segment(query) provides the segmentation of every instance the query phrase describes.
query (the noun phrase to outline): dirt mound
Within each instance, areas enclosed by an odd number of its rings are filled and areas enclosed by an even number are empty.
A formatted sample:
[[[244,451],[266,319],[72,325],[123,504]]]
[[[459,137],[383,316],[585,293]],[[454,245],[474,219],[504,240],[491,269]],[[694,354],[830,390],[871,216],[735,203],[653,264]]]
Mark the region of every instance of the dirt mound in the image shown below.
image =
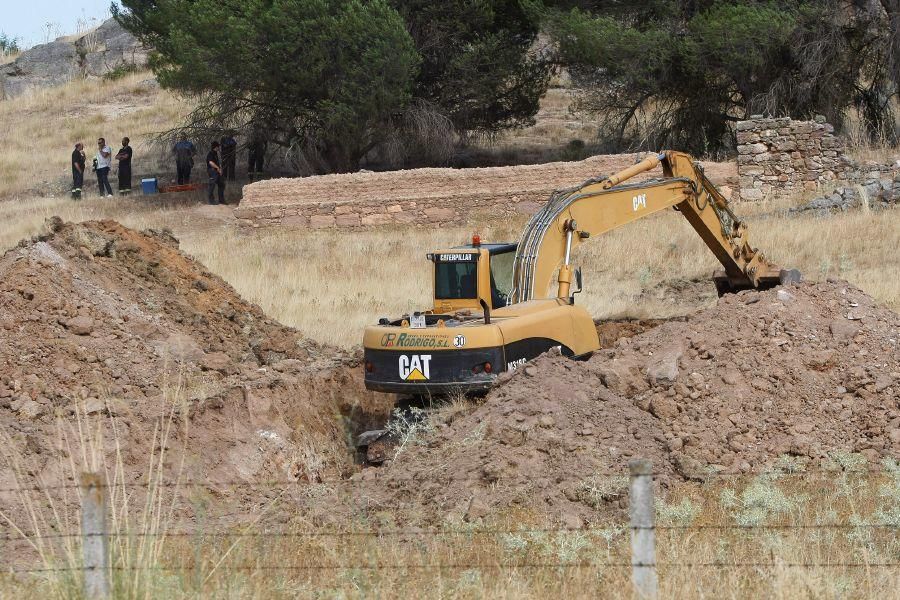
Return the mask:
[[[664,319],[617,319],[615,320],[596,320],[595,323],[600,343],[600,348],[607,349],[615,346],[618,341],[624,338],[630,338],[654,328],[668,321]]]
[[[479,517],[521,505],[572,525],[581,525],[623,492],[626,479],[609,475],[626,472],[627,460],[636,457],[650,458],[665,482],[702,478],[711,471],[744,472],[766,469],[784,454],[817,463],[836,450],[860,452],[871,461],[900,454],[900,315],[876,305],[865,293],[843,282],[834,282],[726,296],[714,307],[617,341],[614,348],[600,351],[584,363],[546,354],[502,380],[480,405],[462,413],[445,412],[446,417],[416,443],[409,443],[383,471],[363,473],[383,505],[428,520]]]
[[[340,411],[349,412],[367,395],[356,372],[357,357],[306,340],[299,332],[267,318],[258,307],[242,300],[230,286],[179,250],[177,240],[164,231],[135,232],[111,221],[64,224],[55,218],[49,234],[20,244],[0,260],[0,434],[12,441],[3,454],[16,457],[32,481],[16,481],[12,469],[0,469],[0,489],[23,483],[49,485],[68,483],[71,447],[59,439],[61,430],[78,437],[78,422],[103,428],[104,450],[110,465],[118,444],[128,482],[147,478],[148,460],[154,428],[172,415],[172,431],[166,453],[167,479],[181,473],[184,479],[224,482],[270,479],[318,480],[343,474],[353,467]],[[110,415],[116,416],[117,430],[112,430]],[[5,506],[13,499],[0,495]]]

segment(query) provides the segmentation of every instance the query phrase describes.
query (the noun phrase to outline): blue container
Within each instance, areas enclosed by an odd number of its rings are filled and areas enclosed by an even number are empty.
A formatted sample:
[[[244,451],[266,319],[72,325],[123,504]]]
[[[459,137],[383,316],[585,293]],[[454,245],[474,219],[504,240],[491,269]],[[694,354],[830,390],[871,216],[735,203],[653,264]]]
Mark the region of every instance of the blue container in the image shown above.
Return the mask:
[[[143,178],[141,182],[142,191],[144,195],[151,195],[159,193],[158,187],[158,183],[157,178]]]

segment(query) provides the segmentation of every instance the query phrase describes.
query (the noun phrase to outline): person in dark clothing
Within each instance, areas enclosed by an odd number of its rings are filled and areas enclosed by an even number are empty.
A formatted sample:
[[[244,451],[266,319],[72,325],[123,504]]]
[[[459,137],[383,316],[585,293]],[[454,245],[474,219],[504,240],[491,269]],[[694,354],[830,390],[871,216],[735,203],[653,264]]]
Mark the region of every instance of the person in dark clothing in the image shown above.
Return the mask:
[[[225,204],[224,194],[225,186],[225,179],[223,175],[218,151],[220,146],[219,142],[215,141],[212,144],[211,149],[206,158],[207,170],[209,178],[207,199],[208,197],[208,204]],[[214,190],[218,188],[218,202],[214,201]]]
[[[112,190],[108,178],[111,167],[112,156],[110,147],[106,143],[104,138],[98,138],[98,153],[95,158],[96,172],[98,180],[99,192],[100,197],[113,197]]]
[[[221,145],[223,176],[225,179],[235,181],[237,142],[230,131],[221,141]]]
[[[72,190],[72,198],[76,200],[81,199],[82,188],[84,179],[84,172],[86,164],[86,156],[81,142],[77,142],[71,156],[72,166],[73,185]]]
[[[122,147],[117,153],[116,158],[118,161],[118,187],[120,195],[127,195],[131,190],[131,181],[132,177],[131,166],[131,161],[133,153],[132,149],[129,144],[130,139],[126,137],[122,139]]]
[[[267,142],[259,133],[255,133],[248,146],[248,175],[251,181],[257,176],[263,174],[264,159],[267,148]]]
[[[177,178],[178,185],[188,184],[190,181],[191,172],[194,162],[193,158],[196,153],[196,149],[194,145],[183,136],[173,147],[173,151],[176,160]]]

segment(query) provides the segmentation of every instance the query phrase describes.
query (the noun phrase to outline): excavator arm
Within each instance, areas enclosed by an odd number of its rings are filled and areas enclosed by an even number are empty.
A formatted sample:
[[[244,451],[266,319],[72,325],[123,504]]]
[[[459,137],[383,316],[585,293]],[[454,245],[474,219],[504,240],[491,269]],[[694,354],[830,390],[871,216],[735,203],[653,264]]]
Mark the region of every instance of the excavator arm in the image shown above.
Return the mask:
[[[798,271],[785,271],[770,262],[749,244],[747,226],[735,216],[724,197],[705,176],[700,166],[684,153],[667,151],[648,158],[614,175],[587,181],[579,187],[555,192],[544,207],[534,215],[527,225],[519,244],[514,262],[512,302],[551,297],[554,293],[552,286],[556,283],[555,296],[569,299],[572,275],[570,253],[589,238],[669,208],[675,208],[687,219],[722,265],[725,272],[715,278],[720,292],[763,287],[799,280]],[[635,183],[626,183],[630,178],[655,168],[662,164],[664,177]]]

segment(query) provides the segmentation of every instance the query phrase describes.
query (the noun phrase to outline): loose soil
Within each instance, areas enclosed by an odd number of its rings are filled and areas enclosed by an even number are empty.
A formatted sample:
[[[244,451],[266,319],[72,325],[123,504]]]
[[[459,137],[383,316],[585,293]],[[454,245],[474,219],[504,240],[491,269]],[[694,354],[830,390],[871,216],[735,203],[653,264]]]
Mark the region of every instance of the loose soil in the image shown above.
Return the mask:
[[[618,319],[616,320],[596,320],[595,325],[598,335],[601,349],[606,349],[614,347],[621,339],[630,338],[650,330],[666,322],[668,320],[660,319]]]
[[[177,240],[165,231],[136,232],[111,221],[70,224],[54,219],[47,234],[23,243],[0,258],[0,439],[6,464],[0,471],[0,488],[73,483],[70,460],[81,463],[83,439],[100,440],[87,432],[101,428],[100,464],[114,465],[120,452],[125,483],[147,481],[151,453],[165,449],[164,471],[166,480],[202,481],[219,493],[218,505],[230,509],[259,502],[252,494],[235,492],[231,482],[271,480],[317,481],[338,478],[355,469],[347,441],[354,433],[345,426],[347,416],[364,425],[367,419],[383,419],[387,406],[377,416],[364,413],[387,399],[364,392],[356,355],[320,345],[265,316],[259,308],[241,299],[230,286],[179,250]],[[0,491],[0,507],[15,518],[19,509],[16,494]],[[167,444],[153,437],[172,424]]]
[[[835,451],[860,452],[873,467],[884,457],[900,458],[900,317],[846,282],[807,283],[787,288],[725,296],[714,306],[679,320],[597,323],[604,348],[582,363],[547,353],[515,372],[501,375],[495,388],[482,400],[445,404],[401,434],[399,451],[380,469],[355,465],[349,443],[358,430],[383,421],[394,397],[363,391],[357,355],[322,346],[273,321],[181,251],[174,237],[163,231],[135,232],[111,221],[67,224],[54,220],[47,233],[5,253],[0,262],[0,428],[8,468],[0,469],[0,488],[72,483],[72,462],[81,463],[78,426],[102,431],[97,451],[111,465],[120,455],[124,481],[146,481],[151,453],[166,448],[164,471],[168,476],[207,483],[204,511],[238,522],[259,516],[262,506],[278,497],[266,519],[343,524],[353,515],[398,522],[474,521],[520,510],[575,527],[622,508],[628,460],[639,457],[652,460],[663,491],[678,482],[706,479],[712,472],[741,473],[769,469],[784,455],[819,466]],[[16,494],[0,491],[0,507],[14,518],[23,518]],[[172,419],[170,440],[154,442],[154,430]],[[258,484],[273,480],[293,482],[290,486],[233,486],[234,481]]]
[[[760,292],[752,291],[724,297],[715,306],[678,321],[666,322],[633,336],[624,335],[646,327],[643,323],[599,325],[616,342],[584,363],[546,354],[513,373],[503,374],[497,386],[481,403],[465,409],[439,411],[432,420],[433,430],[410,442],[382,470],[368,469],[356,477],[370,489],[369,504],[414,521],[473,520],[521,508],[576,527],[599,517],[622,496],[629,459],[650,458],[664,489],[675,482],[704,479],[714,472],[739,473],[770,469],[784,454],[820,466],[834,451],[860,452],[874,468],[883,457],[900,457],[900,317],[846,282],[830,282]]]

